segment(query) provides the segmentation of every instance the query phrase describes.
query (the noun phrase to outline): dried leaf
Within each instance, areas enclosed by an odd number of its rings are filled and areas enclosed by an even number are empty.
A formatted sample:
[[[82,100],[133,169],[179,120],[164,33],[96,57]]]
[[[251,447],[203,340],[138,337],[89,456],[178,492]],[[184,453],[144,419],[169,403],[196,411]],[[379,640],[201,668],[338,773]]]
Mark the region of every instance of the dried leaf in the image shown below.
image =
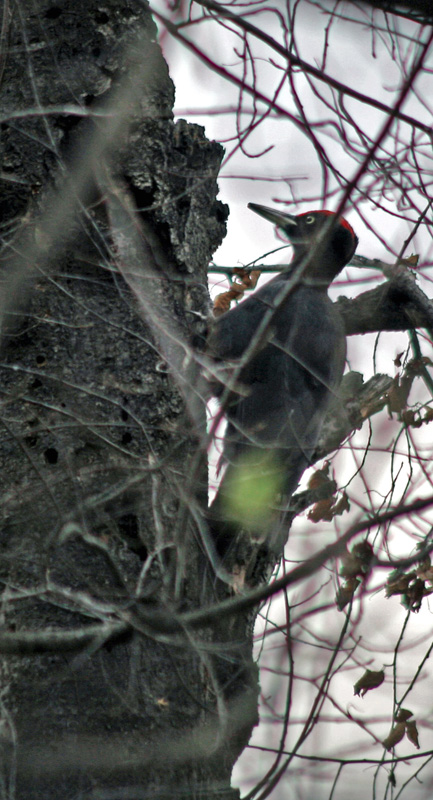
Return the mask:
[[[340,571],[340,576],[348,578],[355,576],[365,577],[370,567],[371,561],[374,555],[373,549],[369,542],[365,540],[364,541],[355,545],[350,552],[346,552],[342,559],[342,565]]]
[[[420,565],[417,569],[416,573],[418,578],[424,581],[433,582],[433,566],[431,566],[429,559],[425,559]]]
[[[358,680],[354,686],[354,694],[363,697],[370,690],[379,687],[383,683],[385,675],[384,674],[384,670],[374,671],[367,669],[361,678]]]
[[[359,566],[359,572],[365,574],[368,572],[374,555],[373,549],[370,543],[366,540],[365,540],[355,545],[352,549],[352,554],[357,558]]]
[[[348,496],[345,491],[341,497],[334,506],[333,510],[334,516],[338,515],[342,515],[346,511],[350,511],[350,504]]]
[[[407,737],[412,744],[419,750],[419,743],[417,727],[415,721],[411,721],[406,724],[406,733]]]
[[[407,592],[411,578],[412,580],[416,575],[415,571],[408,574],[404,573],[401,569],[396,569],[391,572],[388,577],[386,587],[386,598],[396,594],[403,594]]]
[[[354,593],[357,588],[361,582],[359,578],[352,578],[347,580],[344,585],[339,588],[335,596],[335,600],[338,610],[342,611],[345,607],[353,598]]]
[[[315,503],[312,509],[308,513],[308,519],[313,522],[317,523],[321,521],[331,521],[333,518],[332,507],[333,501],[333,497],[329,497],[331,498],[326,498]]]
[[[245,291],[254,289],[256,285],[261,272],[260,270],[254,270],[250,271],[243,268],[234,268],[233,272],[240,280],[234,281],[231,285],[230,289],[220,294],[215,298],[213,308],[213,314],[217,317],[228,311],[233,300],[240,300],[243,296]]]
[[[407,709],[401,708],[395,718],[396,723],[397,722],[406,722],[412,715],[413,717],[413,712]]]
[[[393,379],[393,383],[386,395],[389,414],[391,419],[393,412],[400,414],[406,406],[407,397],[400,384],[398,375]]]
[[[383,747],[388,751],[392,750],[397,743],[401,741],[405,733],[406,725],[402,722],[393,727],[388,736],[382,743]]]
[[[426,410],[423,420],[426,423],[428,423],[432,421],[433,419],[433,408],[429,407]]]
[[[401,377],[397,376],[393,379],[393,383],[386,396],[390,417],[394,411],[402,418],[404,409],[406,408],[410,392],[414,379],[417,375],[421,375],[426,365],[426,357],[409,361],[405,368],[404,373]],[[405,412],[409,414],[408,420],[411,420],[411,412]],[[417,421],[414,426],[418,427]],[[406,424],[414,424],[410,422]]]
[[[411,581],[407,590],[404,594],[401,603],[408,609],[416,613],[420,610],[422,603],[422,599],[427,592],[425,590],[425,584],[423,580],[417,578],[417,579]]]
[[[316,523],[320,521],[330,521],[337,515],[343,514],[345,510],[350,510],[350,503],[345,492],[340,499],[335,503],[332,496],[319,501],[315,504],[308,514],[308,518],[312,521]],[[318,487],[320,484],[316,484]]]
[[[419,428],[422,426],[423,422],[422,418],[418,415],[417,417],[414,411],[410,409],[405,409],[401,414],[401,419],[404,424],[408,427]]]
[[[227,312],[230,308],[232,298],[229,291],[217,295],[214,301],[213,308],[213,313],[215,317],[221,316],[223,314]]]
[[[404,258],[399,261],[399,263],[405,264],[411,266],[417,266],[419,261],[419,254],[412,254],[408,257]]]
[[[330,462],[326,460],[322,468],[314,471],[310,478],[308,482],[308,488],[313,489],[318,488],[328,482],[329,482],[329,474]]]

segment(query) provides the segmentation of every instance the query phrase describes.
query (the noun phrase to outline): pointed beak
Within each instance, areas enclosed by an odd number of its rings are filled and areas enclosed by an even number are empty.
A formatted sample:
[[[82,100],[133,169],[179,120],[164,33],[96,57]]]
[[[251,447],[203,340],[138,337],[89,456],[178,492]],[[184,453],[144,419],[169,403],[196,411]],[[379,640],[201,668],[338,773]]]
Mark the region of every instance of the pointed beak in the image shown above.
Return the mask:
[[[285,230],[289,236],[289,227],[293,226],[295,229],[297,225],[296,217],[265,206],[253,203],[249,203],[248,208],[279,227],[285,229]]]

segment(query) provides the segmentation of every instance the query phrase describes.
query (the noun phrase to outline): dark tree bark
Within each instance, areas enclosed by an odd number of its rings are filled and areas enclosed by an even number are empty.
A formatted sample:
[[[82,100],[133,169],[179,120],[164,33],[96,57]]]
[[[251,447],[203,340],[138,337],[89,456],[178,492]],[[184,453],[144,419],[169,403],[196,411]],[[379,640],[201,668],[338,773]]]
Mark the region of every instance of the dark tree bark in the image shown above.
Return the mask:
[[[193,632],[164,633],[158,620],[224,596],[227,590],[206,567],[206,555],[191,510],[199,520],[198,501],[206,499],[205,410],[190,347],[203,337],[208,304],[205,269],[224,233],[227,208],[215,200],[222,147],[206,140],[200,127],[172,120],[173,87],[156,42],[156,30],[146,5],[138,0],[95,2],[25,0],[4,5],[4,51],[1,89],[2,211],[1,515],[2,653],[2,796],[26,800],[86,797],[140,798],[239,796],[229,788],[232,765],[248,738],[256,713],[256,688],[245,631],[245,622]],[[144,263],[130,258],[136,234]],[[130,233],[131,249],[123,244]]]

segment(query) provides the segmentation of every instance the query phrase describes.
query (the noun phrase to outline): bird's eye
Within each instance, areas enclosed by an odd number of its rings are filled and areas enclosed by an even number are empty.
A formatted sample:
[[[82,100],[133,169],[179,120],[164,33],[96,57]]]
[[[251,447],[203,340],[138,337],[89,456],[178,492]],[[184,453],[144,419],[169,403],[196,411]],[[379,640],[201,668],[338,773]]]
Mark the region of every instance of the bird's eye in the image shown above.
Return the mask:
[[[315,221],[315,217],[312,215],[308,215],[310,216],[307,216],[305,221],[306,221],[307,224],[313,224]]]

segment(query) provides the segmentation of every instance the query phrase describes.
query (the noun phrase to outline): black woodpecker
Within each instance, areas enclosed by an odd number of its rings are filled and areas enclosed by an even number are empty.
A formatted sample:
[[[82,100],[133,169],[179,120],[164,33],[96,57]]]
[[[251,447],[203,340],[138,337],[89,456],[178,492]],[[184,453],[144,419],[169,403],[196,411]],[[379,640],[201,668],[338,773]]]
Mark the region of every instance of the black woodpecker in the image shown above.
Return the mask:
[[[345,365],[346,343],[342,322],[327,293],[329,285],[355,253],[358,239],[348,221],[328,211],[313,211],[296,216],[251,203],[249,208],[274,224],[287,236],[293,246],[294,256],[287,268],[245,300],[216,320],[209,335],[208,353],[218,365],[227,367],[227,375],[232,374],[232,386],[212,379],[211,392],[223,401],[228,424],[224,441],[223,459],[227,467],[216,498],[210,509],[210,523],[240,523],[260,539],[266,537],[274,515],[264,505],[274,507],[280,521],[304,470],[311,462],[330,399],[338,389]]]

